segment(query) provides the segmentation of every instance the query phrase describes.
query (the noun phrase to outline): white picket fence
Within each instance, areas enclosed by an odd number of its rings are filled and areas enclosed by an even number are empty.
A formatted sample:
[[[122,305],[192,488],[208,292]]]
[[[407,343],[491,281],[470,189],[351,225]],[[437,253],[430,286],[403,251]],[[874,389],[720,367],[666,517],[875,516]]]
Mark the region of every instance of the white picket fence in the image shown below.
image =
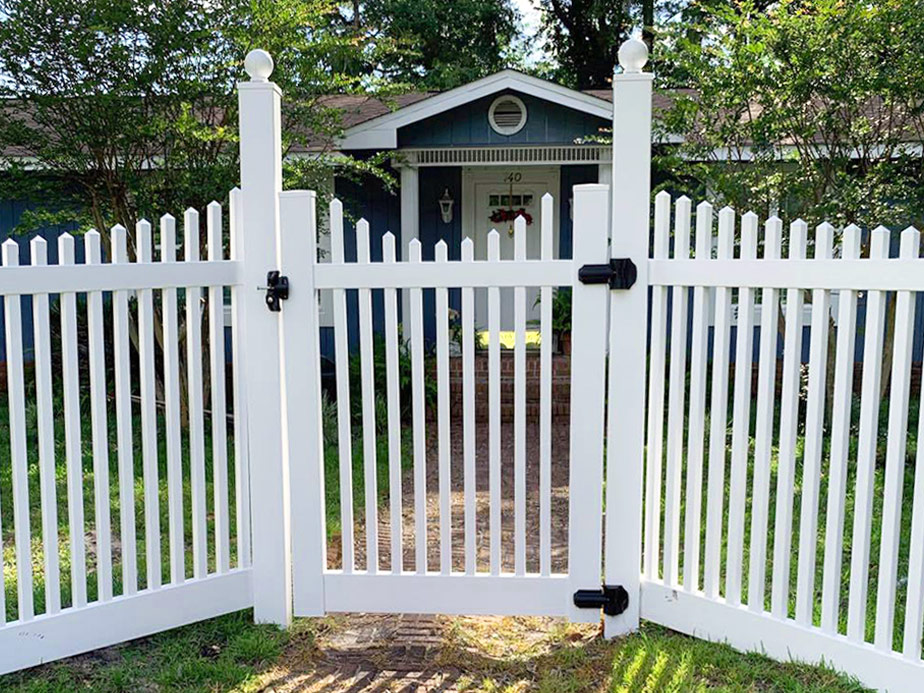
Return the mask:
[[[914,690],[924,679],[921,644],[924,621],[924,448],[917,447],[916,470],[906,466],[915,292],[924,290],[924,262],[919,257],[920,233],[912,227],[901,233],[900,258],[889,259],[889,231],[880,227],[871,232],[868,257],[861,258],[861,229],[852,225],[838,232],[828,223],[818,225],[810,244],[805,222],[793,221],[786,238],[780,219],[768,218],[762,235],[753,212],[739,217],[728,207],[718,213],[718,238],[714,236],[713,206],[705,202],[697,206],[695,233],[691,233],[691,201],[683,196],[674,203],[672,257],[670,253],[671,199],[662,192],[655,199],[653,259],[648,263],[652,299],[642,616],[680,630],[776,656],[826,662],[889,690]],[[884,486],[875,485],[884,339],[894,343],[888,406]],[[858,294],[866,293],[863,366],[857,430],[852,429],[853,392]],[[804,417],[800,412],[803,301],[812,297],[807,392]],[[785,325],[781,387],[776,391],[779,305]],[[756,400],[751,390],[754,326],[760,327]],[[914,475],[913,509],[902,511],[905,475]],[[828,363],[833,294],[837,297],[834,363]],[[895,300],[894,334],[886,334],[886,303]],[[715,307],[712,360],[707,359],[711,305]],[[730,338],[732,301],[736,301],[738,318],[734,346]],[[900,548],[909,568],[906,575],[898,575]],[[829,369],[834,373],[831,400],[827,402]],[[757,301],[761,306],[760,325],[753,320]],[[687,330],[692,286],[692,330]],[[896,595],[901,578],[905,585],[903,600]],[[845,513],[853,511],[853,523],[845,528]],[[668,300],[673,304],[669,332],[667,326]],[[919,441],[924,434],[923,418],[917,422]],[[909,546],[901,548],[902,534],[910,534]],[[881,514],[881,526],[874,522],[874,505]],[[867,594],[875,577],[875,595]],[[879,541],[878,557],[870,550]]]
[[[86,261],[75,265],[75,238],[66,232],[58,238],[58,264],[48,264],[47,242],[38,236],[30,244],[31,265],[19,267],[20,247],[14,239],[4,242],[0,289],[4,302],[14,530],[15,619],[7,620],[6,588],[0,574],[0,674],[250,606],[251,597],[248,469],[243,416],[234,417],[236,452],[229,459],[227,443],[224,287],[231,287],[234,312],[239,311],[240,262],[236,260],[240,227],[232,213],[231,261],[224,258],[221,206],[214,202],[207,210],[208,260],[201,261],[199,212],[190,209],[184,216],[184,259],[177,263],[176,220],[168,215],[160,219],[159,259],[154,261],[151,223],[140,221],[135,230],[135,261],[129,261],[126,228],[113,226],[105,263],[100,233],[92,230],[83,237]],[[23,302],[31,297],[34,340],[34,378],[26,378],[23,348]],[[203,402],[202,290],[207,296],[210,402]],[[186,346],[187,421],[181,423],[179,351],[181,342]],[[56,437],[62,437],[66,468],[66,495],[58,497]],[[162,448],[166,456],[167,500],[160,499],[159,458]],[[185,296],[185,332],[180,336],[178,292]],[[204,426],[209,408],[211,459],[206,459]],[[229,465],[234,469],[234,519],[230,513]],[[206,498],[206,464],[211,464],[214,494]],[[37,461],[39,496],[37,503],[29,469]],[[162,367],[163,402],[156,391],[155,367]],[[93,474],[88,478],[84,463],[85,445],[89,446]],[[235,373],[242,372],[242,349],[234,348]],[[162,364],[155,364],[155,340],[163,345]],[[235,413],[243,407],[239,386],[233,396]],[[41,575],[32,575],[36,555],[41,557]],[[133,367],[131,340],[136,339],[138,362]],[[92,495],[92,511],[85,517],[86,493]],[[113,528],[113,498],[118,500],[118,521]],[[231,559],[231,527],[236,537],[235,560]],[[115,382],[107,382],[107,362],[110,358]],[[86,323],[87,342],[83,342],[77,325]],[[60,385],[53,384],[52,371],[61,368]],[[110,473],[111,456],[117,457],[117,474]],[[232,194],[232,207],[241,203],[238,190]],[[35,427],[37,450],[28,431]],[[135,504],[139,487],[144,501]],[[130,320],[138,327],[132,338]],[[81,380],[86,365],[90,379]],[[113,416],[116,445],[112,447]],[[56,303],[61,318],[52,315]]]
[[[247,56],[251,81],[240,84],[242,190],[230,194],[230,259],[225,259],[219,205],[207,209],[208,260],[200,260],[197,212],[185,214],[184,262],[176,262],[175,220],[161,219],[159,261],[152,261],[152,227],[138,224],[136,259],[130,263],[124,228],[114,228],[106,263],[97,232],[85,236],[87,263],[75,265],[74,238],[61,236],[58,265],[47,265],[45,242],[33,240],[30,266],[18,267],[18,245],[4,244],[0,284],[5,310],[13,514],[15,608],[0,601],[0,674],[253,605],[256,621],[288,625],[293,617],[339,610],[546,614],[597,622],[600,611],[577,608],[575,591],[620,585],[629,596],[626,610],[603,618],[607,637],[637,630],[640,618],[773,657],[829,663],[887,691],[916,690],[924,678],[924,465],[919,447],[914,472],[906,466],[915,296],[924,286],[918,231],[903,231],[900,258],[888,259],[888,231],[872,230],[869,257],[861,257],[861,230],[820,225],[810,246],[806,224],[767,220],[761,241],[757,216],[720,210],[715,244],[712,207],[693,204],[683,197],[674,205],[671,253],[671,200],[665,193],[655,199],[653,253],[649,256],[651,82],[636,44],[614,82],[613,183],[574,189],[574,259],[552,260],[552,198],[542,199],[541,258],[527,258],[523,220],[515,225],[514,258],[501,258],[496,232],[482,260],[464,240],[458,262],[438,243],[434,261],[423,261],[418,243],[398,262],[394,235],[382,236],[383,262],[373,262],[369,224],[356,224],[358,261],[346,262],[342,206],[331,203],[332,263],[319,262],[316,194],[281,190],[281,96],[267,55]],[[566,547],[555,547],[552,445],[550,315],[552,287],[572,287],[573,306]],[[363,500],[361,526],[349,501],[340,506],[340,554],[329,557],[324,484],[336,482],[342,499],[352,499],[354,484],[346,292],[358,294]],[[336,480],[325,479],[318,298],[323,291],[333,295],[336,347],[338,469]],[[473,306],[482,291],[488,307],[488,502],[478,504]],[[526,402],[526,290],[538,286],[542,296],[537,475],[529,475]],[[500,292],[512,292],[515,306],[512,454],[501,446]],[[397,292],[409,292],[412,494],[404,496]],[[433,291],[436,323],[436,455],[429,454],[425,403],[424,294]],[[448,308],[452,289],[462,289],[462,421],[451,421]],[[372,305],[380,291],[384,309],[386,424],[376,430]],[[582,266],[632,259],[638,279],[629,291],[579,281]],[[883,473],[876,468],[883,350],[888,337],[894,342]],[[224,289],[232,299],[233,455],[227,449]],[[26,378],[21,330],[24,295],[33,299],[35,379]],[[266,310],[267,271],[287,275],[292,287],[280,313]],[[83,419],[91,430],[92,522],[84,516]],[[811,329],[805,411],[800,408],[802,319],[808,303]],[[852,428],[854,343],[862,335],[864,359],[857,428]],[[385,513],[378,511],[378,440],[386,441],[389,493]],[[56,498],[56,431],[63,429],[67,498]],[[756,404],[751,387],[757,302],[760,308]],[[427,469],[436,463],[435,516],[427,515]],[[40,512],[31,508],[30,461],[37,460]],[[834,364],[827,364],[831,307],[837,295]],[[777,387],[777,323],[785,323],[781,387]],[[54,305],[60,306],[60,358],[50,329]],[[159,499],[160,449],[166,458],[166,501]],[[78,324],[86,293],[87,344],[79,344]],[[856,309],[865,294],[866,332],[858,335]],[[888,300],[895,300],[895,333],[885,334]],[[201,316],[203,288],[207,307],[207,368]],[[154,370],[163,369],[163,424]],[[118,522],[112,527],[111,484],[117,489]],[[738,305],[735,344],[731,345],[732,305]],[[461,495],[450,477],[461,461]],[[910,512],[903,487],[914,477]],[[534,513],[526,502],[533,487],[539,502]],[[61,359],[60,394],[51,372]],[[513,468],[512,485],[504,492],[504,469]],[[645,343],[651,290],[650,348]],[[38,554],[44,576],[31,575]],[[90,378],[80,380],[84,352]],[[106,382],[111,357],[115,382]]]

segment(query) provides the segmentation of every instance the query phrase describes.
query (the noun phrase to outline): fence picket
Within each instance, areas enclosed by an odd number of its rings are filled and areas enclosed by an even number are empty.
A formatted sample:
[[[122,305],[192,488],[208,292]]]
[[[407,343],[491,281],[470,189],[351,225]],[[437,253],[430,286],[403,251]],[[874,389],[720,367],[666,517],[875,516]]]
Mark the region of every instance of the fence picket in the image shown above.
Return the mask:
[[[828,341],[830,314],[830,291],[815,288],[812,293],[812,304],[808,388],[805,425],[805,444],[803,460],[802,503],[799,530],[799,553],[797,581],[796,621],[812,625],[814,619],[817,530],[822,449],[823,445]],[[830,224],[824,223],[816,227],[814,259],[828,260],[832,255],[833,229]]]
[[[137,590],[137,567],[134,490],[134,470],[131,389],[131,350],[129,328],[128,291],[122,290],[113,292],[113,332],[118,473],[119,485],[121,563],[123,595],[133,595]],[[111,229],[112,263],[128,263],[127,234],[125,227],[118,225]]]
[[[378,503],[375,410],[374,371],[374,357],[372,335],[372,314],[371,293],[370,289],[359,289],[358,293],[360,349],[364,480],[366,544],[366,569],[371,575],[378,572],[378,526],[377,507]],[[370,249],[369,226],[365,219],[360,219],[356,225],[357,264],[370,264]]]
[[[750,409],[752,381],[753,328],[754,318],[754,290],[743,286],[738,291],[735,370],[733,404],[727,559],[725,596],[728,603],[738,606],[741,602],[741,588],[748,466],[750,441]],[[752,212],[747,212],[741,218],[741,240],[740,259],[745,260],[755,259],[757,254],[757,216]]]
[[[916,295],[910,291],[898,291],[896,298],[894,343],[890,395],[882,521],[874,645],[878,650],[892,652],[895,616],[896,588],[901,530],[902,501],[907,445],[908,411]],[[900,256],[902,260],[918,259],[921,234],[912,226],[901,233]],[[909,585],[908,590],[920,589],[920,585]]]
[[[832,635],[837,632],[840,604],[844,515],[849,450],[855,353],[857,291],[851,290],[839,291],[838,306],[837,338],[832,406],[832,425],[827,503],[822,598],[821,628]],[[858,259],[860,255],[860,228],[852,224],[843,231],[841,258],[846,259]]]
[[[452,567],[452,531],[450,457],[451,451],[450,442],[449,343],[449,319],[448,289],[438,287],[435,291],[436,329],[437,406],[438,443],[440,562],[440,572],[445,575],[450,574]],[[435,245],[435,262],[445,264],[448,260],[448,246],[441,240]]]
[[[18,610],[20,621],[30,621],[34,616],[31,540],[26,425],[26,409],[24,379],[21,296],[7,294],[4,298],[5,321],[7,386],[8,390],[10,450],[11,467]],[[19,245],[15,240],[9,239],[2,244],[3,267],[14,267],[19,265]]]
[[[56,491],[54,422],[51,355],[52,351],[48,294],[35,294],[33,300],[34,349],[40,483],[45,596],[45,614],[56,614],[61,609],[57,502]],[[30,242],[31,265],[36,266],[47,266],[47,242],[39,235]],[[0,580],[0,591],[4,586]]]
[[[727,413],[730,337],[731,289],[727,287],[717,287],[715,293],[715,315],[710,422],[708,489],[704,575],[704,589],[707,596],[713,598],[718,596],[721,565],[722,531],[727,437]],[[731,208],[725,207],[719,213],[717,256],[719,260],[730,260],[733,256],[733,238],[735,214]]]
[[[207,562],[208,558],[206,514],[205,461],[201,328],[202,317],[201,308],[201,290],[197,287],[186,287],[185,292],[186,323],[185,327],[187,382],[187,407],[189,427],[189,449],[193,566],[193,577],[197,579],[205,576],[208,571]],[[200,225],[198,212],[194,209],[187,209],[184,216],[184,262],[197,262],[200,258]]]
[[[664,522],[664,579],[666,584],[679,585],[679,559],[681,504],[681,494],[685,417],[687,329],[688,287],[684,286],[671,287],[672,305],[670,344],[667,444],[667,461]],[[674,258],[688,259],[690,254],[691,200],[683,195],[675,203]]]
[[[391,539],[391,571],[398,576],[403,570],[401,450],[401,409],[399,381],[397,290],[393,288],[385,288],[384,293],[386,355],[386,384],[388,408],[387,422],[388,432],[388,446],[390,523]],[[396,242],[394,234],[389,232],[383,235],[383,262],[388,263],[396,263]]]
[[[662,487],[664,396],[667,287],[656,286],[651,288],[650,363],[647,435],[645,525],[644,548],[644,574],[651,579],[659,578],[660,534],[662,507]],[[666,260],[668,253],[670,214],[670,194],[662,190],[655,199],[653,258]]]
[[[112,572],[111,527],[109,488],[109,456],[106,387],[105,345],[103,315],[103,299],[101,291],[88,292],[87,300],[92,444],[96,543],[96,568],[99,600],[105,602],[112,598]],[[98,265],[102,263],[100,240],[100,234],[94,229],[85,235],[86,265]]]
[[[339,460],[339,484],[340,496],[342,567],[344,574],[351,574],[354,568],[352,444],[349,369],[349,357],[346,298],[344,289],[334,289],[332,299],[334,318],[336,385],[337,393],[338,442]],[[330,226],[332,262],[341,264],[345,262],[342,202],[335,199],[330,203]]]
[[[906,603],[903,644],[903,653],[905,658],[917,663],[921,662],[922,648],[922,623],[924,623],[924,590],[912,587],[924,584],[924,446],[918,445],[916,454],[910,541],[908,583]],[[918,416],[918,440],[924,440],[924,416]],[[924,397],[924,388],[920,389],[919,397]]]
[[[685,591],[697,591],[700,583],[700,573],[703,467],[705,426],[708,329],[706,310],[707,296],[705,286],[696,286],[693,290],[693,302],[689,415],[688,424],[688,454],[685,505],[684,558],[684,571],[683,584]],[[695,257],[698,261],[711,259],[713,208],[711,204],[703,202],[696,206]]]
[[[551,574],[551,443],[552,419],[552,315],[553,289],[549,286],[543,286],[540,290],[540,436],[540,468],[539,491],[540,517],[540,575],[547,576]],[[547,192],[541,199],[541,257],[543,261],[551,260],[553,253],[553,197]]]
[[[229,507],[228,490],[226,371],[224,310],[224,286],[210,286],[208,291],[209,358],[210,370],[212,458],[213,466],[213,502],[215,569],[220,574],[228,571],[230,563]],[[223,260],[221,205],[214,200],[207,207],[207,231],[208,259],[213,262]]]
[[[170,582],[177,585],[185,580],[185,543],[183,505],[183,483],[179,380],[179,354],[178,350],[179,332],[177,312],[177,288],[164,288],[162,292],[163,315],[164,387],[167,466],[169,543],[170,549]],[[161,263],[176,263],[176,229],[175,218],[168,214],[161,217]]]
[[[799,410],[800,370],[802,355],[802,315],[804,298],[802,288],[789,288],[786,293],[784,357],[781,391],[781,405],[773,560],[771,607],[773,615],[779,618],[787,618],[789,611],[789,592],[791,572],[791,554],[796,441]],[[807,226],[803,220],[796,220],[790,225],[789,258],[795,260],[802,259],[806,256]]]
[[[155,399],[154,325],[153,289],[138,290],[139,371],[141,407],[141,428],[145,521],[146,585],[148,589],[156,589],[161,586],[162,576],[158,454],[157,443],[157,413]],[[136,262],[146,264],[152,262],[152,236],[150,223],[142,219],[136,226]]]
[[[514,358],[514,495],[515,502],[514,513],[515,574],[521,576],[526,574],[526,344],[526,287],[515,287],[514,292],[514,325],[515,329]],[[514,259],[518,261],[526,261],[526,222],[522,216],[518,216],[514,223]]]
[[[488,291],[489,357],[489,485],[490,507],[489,529],[490,537],[490,571],[492,575],[499,575],[501,571],[501,530],[501,429],[500,410],[501,406],[500,381],[500,288],[490,287]],[[496,263],[500,261],[499,234],[495,228],[488,233],[487,261]]]
[[[475,412],[475,350],[474,311],[474,289],[470,287],[462,287],[461,293],[462,335],[463,415],[464,511],[465,539],[465,573],[473,576],[477,570],[476,521]],[[461,246],[461,262],[474,262],[474,243],[469,236],[463,240]]]
[[[422,290],[418,287],[410,288],[410,319],[412,374],[414,497],[415,511],[415,571],[421,575],[427,573],[427,525],[426,448],[426,415],[424,353],[424,337],[422,299]],[[421,245],[418,239],[413,239],[409,244],[409,263],[421,263]]]
[[[749,563],[748,596],[749,610],[759,613],[764,612],[769,497],[770,485],[771,453],[773,438],[774,408],[776,393],[779,291],[771,286],[761,291],[761,311],[757,405],[755,433],[754,471]],[[781,254],[782,222],[776,217],[772,217],[765,223],[764,259],[769,260],[779,259]]]
[[[249,438],[247,422],[247,396],[246,379],[245,332],[246,320],[242,287],[238,285],[231,289],[232,331],[232,361],[233,383],[235,493],[236,532],[237,546],[237,564],[238,568],[251,566],[251,536]],[[229,248],[231,260],[240,261],[243,257],[242,195],[240,188],[234,188],[229,194],[229,221],[230,231]]]

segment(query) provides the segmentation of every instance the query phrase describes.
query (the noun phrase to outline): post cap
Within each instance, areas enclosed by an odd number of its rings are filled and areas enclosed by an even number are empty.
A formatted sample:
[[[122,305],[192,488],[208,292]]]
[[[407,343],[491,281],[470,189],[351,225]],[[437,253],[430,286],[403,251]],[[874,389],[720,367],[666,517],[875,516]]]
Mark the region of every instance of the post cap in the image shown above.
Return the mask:
[[[622,43],[618,51],[618,60],[620,65],[626,73],[640,73],[647,62],[649,55],[647,45],[642,41],[636,38],[631,38]]]
[[[246,57],[244,63],[245,70],[253,82],[267,82],[274,69],[274,63],[272,58],[267,51],[260,49],[256,49],[249,52]]]

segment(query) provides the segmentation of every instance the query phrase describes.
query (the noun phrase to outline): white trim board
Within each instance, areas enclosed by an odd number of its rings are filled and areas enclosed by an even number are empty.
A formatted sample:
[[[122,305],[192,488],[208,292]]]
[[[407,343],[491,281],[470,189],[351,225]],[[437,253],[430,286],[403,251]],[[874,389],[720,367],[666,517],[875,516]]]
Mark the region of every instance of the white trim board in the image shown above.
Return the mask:
[[[608,101],[512,70],[508,69],[481,79],[436,95],[347,129],[338,146],[343,149],[393,149],[397,147],[397,129],[484,97],[507,90],[514,90],[608,120],[612,119],[613,105]]]

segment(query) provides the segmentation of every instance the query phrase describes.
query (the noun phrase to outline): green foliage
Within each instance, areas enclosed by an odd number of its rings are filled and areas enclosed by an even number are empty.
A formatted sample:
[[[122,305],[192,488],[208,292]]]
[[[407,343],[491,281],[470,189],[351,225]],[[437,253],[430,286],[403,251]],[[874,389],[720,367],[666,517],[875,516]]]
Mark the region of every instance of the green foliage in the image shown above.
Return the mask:
[[[554,289],[552,307],[552,331],[559,334],[570,332],[572,327],[572,296],[570,288],[566,287],[563,287]],[[534,307],[541,304],[541,293],[536,299]]]
[[[699,194],[706,188],[722,203],[768,215],[778,209],[787,217],[801,216],[811,222],[907,225],[924,219],[924,158],[906,142],[920,141],[924,126],[924,67],[919,50],[924,40],[924,3],[891,1],[876,3],[788,0],[770,5],[743,0],[735,3],[694,3],[698,12],[664,30],[659,72],[662,87],[688,87],[693,90],[675,92],[673,106],[662,114],[660,135],[683,135],[685,142],[660,161]],[[747,164],[733,163],[747,157]]]

